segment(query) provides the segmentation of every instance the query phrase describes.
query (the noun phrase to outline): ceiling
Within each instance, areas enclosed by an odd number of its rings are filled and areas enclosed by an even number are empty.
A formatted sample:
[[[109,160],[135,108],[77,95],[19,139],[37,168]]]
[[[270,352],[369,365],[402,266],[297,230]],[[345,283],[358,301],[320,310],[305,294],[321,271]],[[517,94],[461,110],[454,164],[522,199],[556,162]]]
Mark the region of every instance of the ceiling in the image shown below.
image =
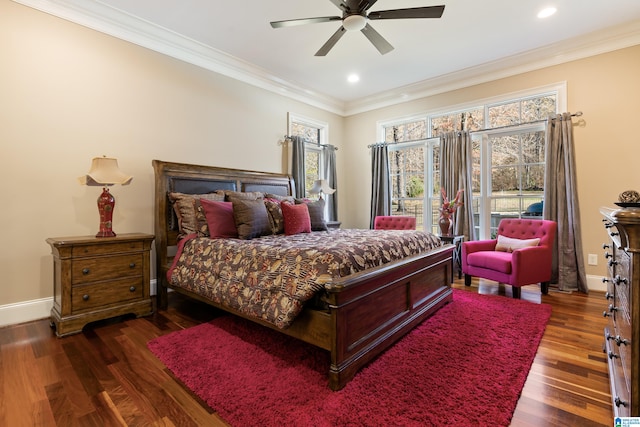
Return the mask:
[[[382,56],[360,32],[347,32],[325,57],[313,55],[340,26],[340,21],[275,29],[270,26],[270,21],[323,16],[339,16],[342,12],[329,0],[99,0],[13,0],[21,3],[215,71],[343,115],[347,115],[447,90],[640,43],[640,0],[615,0],[611,1],[581,0],[379,0],[369,11],[440,5],[447,6],[441,19],[374,20],[369,23],[396,49]],[[557,7],[557,14],[545,19],[535,17],[541,9],[551,5]],[[358,83],[349,83],[346,76],[355,72],[361,77]]]

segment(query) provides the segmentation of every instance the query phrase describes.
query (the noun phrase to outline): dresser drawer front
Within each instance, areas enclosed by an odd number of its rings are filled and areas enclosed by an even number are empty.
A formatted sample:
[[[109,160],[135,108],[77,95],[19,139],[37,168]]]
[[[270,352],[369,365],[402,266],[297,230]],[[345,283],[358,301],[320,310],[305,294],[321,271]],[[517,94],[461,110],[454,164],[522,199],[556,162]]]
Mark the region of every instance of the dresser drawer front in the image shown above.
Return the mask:
[[[100,307],[105,307],[110,305],[139,299],[143,298],[143,283],[142,278],[128,278],[103,283],[74,286],[72,289],[72,312],[76,313]]]
[[[613,409],[616,416],[629,416],[629,412],[630,392],[629,387],[621,361],[618,347],[612,339],[605,339],[605,350],[608,357],[608,364],[610,380]],[[605,337],[612,333],[605,327]],[[626,407],[624,403],[628,404]]]
[[[129,254],[82,259],[73,260],[72,267],[72,284],[76,284],[93,282],[113,279],[121,277],[127,277],[142,276],[143,272],[143,253],[138,254]]]
[[[127,252],[140,251],[144,250],[144,243],[141,241],[132,241],[130,242],[119,242],[107,244],[100,243],[89,245],[75,246],[72,250],[72,257],[78,257],[111,254]]]

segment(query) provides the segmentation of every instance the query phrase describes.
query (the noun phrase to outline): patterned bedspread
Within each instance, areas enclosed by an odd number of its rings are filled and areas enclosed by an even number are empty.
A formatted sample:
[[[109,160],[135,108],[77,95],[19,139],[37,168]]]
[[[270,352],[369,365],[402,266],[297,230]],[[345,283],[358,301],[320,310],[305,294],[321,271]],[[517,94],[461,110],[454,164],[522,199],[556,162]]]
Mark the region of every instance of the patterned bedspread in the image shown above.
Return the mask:
[[[274,324],[280,328],[287,328],[302,310],[305,303],[334,278],[341,277],[395,260],[427,251],[440,245],[440,238],[430,233],[417,231],[350,229],[338,229],[325,232],[303,233],[289,236],[281,235],[265,236],[251,240],[229,239],[191,238],[184,240],[167,275],[171,286],[183,288],[222,305],[227,306],[248,315]]]

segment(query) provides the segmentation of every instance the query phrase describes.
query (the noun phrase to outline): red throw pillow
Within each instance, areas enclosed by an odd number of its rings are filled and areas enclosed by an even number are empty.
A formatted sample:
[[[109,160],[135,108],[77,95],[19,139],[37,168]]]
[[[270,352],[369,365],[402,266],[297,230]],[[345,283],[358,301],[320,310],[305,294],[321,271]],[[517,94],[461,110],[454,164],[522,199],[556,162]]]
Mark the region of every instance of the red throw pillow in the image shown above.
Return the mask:
[[[311,223],[308,208],[306,204],[294,205],[290,203],[282,202],[281,207],[284,219],[284,231],[286,235],[292,235],[300,233],[311,233]]]
[[[212,201],[204,199],[200,199],[200,203],[204,211],[209,229],[210,237],[213,238],[237,238],[238,234],[234,219],[232,202]]]

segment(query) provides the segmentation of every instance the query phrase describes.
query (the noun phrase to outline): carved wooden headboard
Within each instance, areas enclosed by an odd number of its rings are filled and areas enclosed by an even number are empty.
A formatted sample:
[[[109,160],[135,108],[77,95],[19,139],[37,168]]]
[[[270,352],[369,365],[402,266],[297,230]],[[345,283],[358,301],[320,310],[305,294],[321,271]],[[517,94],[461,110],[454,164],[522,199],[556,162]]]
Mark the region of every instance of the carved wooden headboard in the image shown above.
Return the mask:
[[[155,177],[155,204],[154,219],[157,279],[159,285],[166,280],[165,275],[173,259],[174,248],[177,243],[177,223],[172,206],[168,199],[168,192],[179,192],[189,194],[204,194],[221,190],[241,191],[245,192],[256,191],[275,194],[285,196],[294,194],[294,181],[290,175],[206,166],[168,162],[152,160]]]

